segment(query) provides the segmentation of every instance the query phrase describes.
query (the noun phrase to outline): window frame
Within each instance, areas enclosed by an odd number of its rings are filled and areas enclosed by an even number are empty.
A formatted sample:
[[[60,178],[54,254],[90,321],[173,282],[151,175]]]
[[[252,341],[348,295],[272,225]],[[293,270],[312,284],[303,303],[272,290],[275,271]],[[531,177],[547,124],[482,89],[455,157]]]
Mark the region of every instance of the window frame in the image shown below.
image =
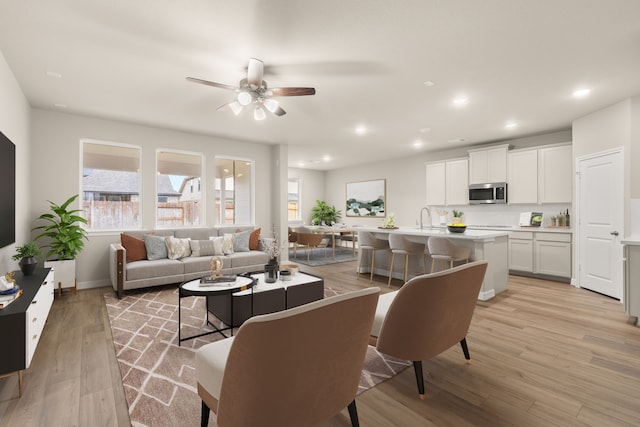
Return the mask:
[[[256,164],[255,160],[249,158],[225,155],[216,155],[214,158],[214,182],[213,186],[214,208],[215,212],[214,219],[216,226],[249,225],[255,224],[255,210],[256,200],[255,202],[256,187],[255,183],[256,177]],[[222,194],[221,195],[221,201],[219,209],[215,209],[216,201],[216,189],[215,182],[219,177],[223,182],[225,178],[224,176],[218,177],[218,161],[228,161],[249,163],[250,176],[249,183],[250,187],[249,204],[249,222],[236,222],[237,214],[234,218],[234,223],[229,223],[225,222],[224,207],[223,209],[224,204]],[[234,190],[236,184],[234,179]],[[235,205],[235,194],[234,196],[234,207]]]
[[[297,202],[298,204],[297,217],[293,219],[289,219],[289,201],[288,196],[289,192],[287,187],[287,216],[288,222],[298,222],[302,221],[302,178],[288,178],[287,185],[291,182],[297,182]]]

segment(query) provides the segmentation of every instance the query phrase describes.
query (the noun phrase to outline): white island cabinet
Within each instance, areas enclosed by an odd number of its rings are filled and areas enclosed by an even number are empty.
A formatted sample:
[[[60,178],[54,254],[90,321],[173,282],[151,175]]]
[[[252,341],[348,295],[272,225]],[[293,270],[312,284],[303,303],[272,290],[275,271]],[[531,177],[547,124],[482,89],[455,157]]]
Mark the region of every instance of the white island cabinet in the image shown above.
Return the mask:
[[[389,234],[400,234],[413,241],[427,244],[429,238],[436,236],[449,238],[454,244],[470,248],[470,261],[487,260],[488,266],[481,290],[478,296],[479,300],[489,300],[499,293],[507,289],[508,273],[508,250],[507,246],[508,236],[507,232],[483,230],[467,230],[463,233],[451,233],[445,229],[437,228],[426,228],[422,230],[416,227],[401,227],[397,229],[384,229],[373,227],[358,228],[359,232],[366,231],[371,232],[378,238],[388,239]],[[375,274],[389,277],[391,255],[389,251],[375,251]],[[358,265],[361,273],[371,272],[371,252],[365,252],[364,257],[362,251],[358,251]],[[424,266],[419,258],[411,255],[409,263],[409,278],[424,273]],[[396,257],[397,264],[394,269],[394,278],[402,279],[403,275],[402,257]],[[428,274],[431,263],[427,250],[426,270]]]

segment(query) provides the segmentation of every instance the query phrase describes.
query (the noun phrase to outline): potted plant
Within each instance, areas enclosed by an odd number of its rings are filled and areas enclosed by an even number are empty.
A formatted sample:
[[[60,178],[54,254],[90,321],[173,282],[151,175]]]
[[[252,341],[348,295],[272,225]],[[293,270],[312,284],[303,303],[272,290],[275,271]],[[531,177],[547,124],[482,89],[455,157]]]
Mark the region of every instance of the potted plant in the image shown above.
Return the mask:
[[[32,241],[20,246],[15,247],[16,253],[12,256],[12,260],[19,261],[19,265],[21,270],[25,276],[33,274],[37,265],[38,261],[36,257],[41,255],[42,253],[40,249],[34,241]]]
[[[463,212],[459,210],[454,209],[452,210],[453,216],[453,224],[460,224],[464,223],[462,221]]]
[[[84,247],[84,240],[87,240],[87,231],[79,224],[87,224],[87,220],[77,214],[82,211],[68,208],[78,197],[77,193],[60,205],[49,200],[51,212],[40,215],[37,219],[45,223],[32,230],[41,230],[40,234],[35,237],[36,241],[47,237],[47,242],[43,247],[49,248],[45,258],[54,258],[45,262],[45,266],[54,268],[55,278],[58,283],[59,291],[63,288],[73,287],[75,289],[76,284],[75,275],[75,259]]]
[[[330,226],[336,223],[341,217],[341,211],[336,209],[336,207],[332,205],[328,205],[325,201],[316,200],[316,205],[313,207],[311,212],[312,216],[312,223],[315,225],[325,225]]]

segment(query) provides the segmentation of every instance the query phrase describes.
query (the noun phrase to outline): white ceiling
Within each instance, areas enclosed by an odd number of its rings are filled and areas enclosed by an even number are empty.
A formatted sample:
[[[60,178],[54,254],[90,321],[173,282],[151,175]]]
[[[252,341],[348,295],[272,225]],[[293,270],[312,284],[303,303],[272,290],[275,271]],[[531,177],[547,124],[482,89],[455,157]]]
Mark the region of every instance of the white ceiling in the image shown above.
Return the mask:
[[[255,0],[117,0],[0,0],[0,48],[32,106],[269,144],[288,143],[290,166],[325,170],[452,147],[514,138],[569,128],[574,119],[640,93],[640,1],[636,0]],[[185,81],[187,75],[235,86],[244,77],[250,56],[265,61],[265,78],[270,87],[293,86],[316,87],[316,96],[278,98],[287,115],[255,122],[249,110],[236,117],[229,111],[215,111],[218,106],[234,99],[235,93]],[[586,99],[575,100],[571,92],[584,86],[593,90]],[[455,107],[451,101],[462,94],[470,100],[465,107]],[[359,136],[353,132],[357,125],[367,126],[367,133]],[[506,130],[506,122],[517,121],[517,129]],[[425,144],[418,150],[412,144],[418,139]],[[423,83],[429,80],[436,83],[430,87]],[[326,154],[333,160],[321,161]]]

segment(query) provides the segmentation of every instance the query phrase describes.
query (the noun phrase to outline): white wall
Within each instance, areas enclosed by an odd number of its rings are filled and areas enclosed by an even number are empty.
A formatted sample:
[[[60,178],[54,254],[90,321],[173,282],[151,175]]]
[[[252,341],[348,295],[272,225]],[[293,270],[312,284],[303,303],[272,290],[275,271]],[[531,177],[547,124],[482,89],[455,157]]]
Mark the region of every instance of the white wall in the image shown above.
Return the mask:
[[[326,174],[324,171],[310,170],[299,168],[288,168],[288,179],[300,179],[301,187],[301,208],[302,222],[305,224],[311,224],[311,209],[316,204],[316,200],[325,200],[325,178]],[[345,221],[344,212],[344,207],[345,199],[338,203],[334,203],[337,209],[341,210],[343,215],[342,220]]]
[[[255,161],[255,196],[256,202],[255,223],[265,228],[273,223],[270,201],[270,193],[272,178],[270,161],[272,146],[256,144],[127,123],[38,109],[32,109],[32,127],[33,151],[32,162],[29,168],[33,179],[30,212],[24,217],[33,219],[49,209],[48,199],[60,204],[74,194],[81,193],[81,177],[80,140],[84,138],[130,144],[142,146],[142,228],[147,229],[155,228],[156,152],[157,148],[164,148],[203,153],[205,157],[205,174],[204,191],[213,192],[215,173],[214,157],[218,155]],[[92,233],[83,251],[77,258],[77,275],[79,288],[108,284],[108,243],[119,241],[119,233],[111,233]],[[207,197],[206,208],[206,226],[214,225],[215,211],[213,197]]]
[[[395,214],[397,224],[407,226],[415,225],[419,219],[420,209],[425,206],[426,192],[426,180],[425,163],[467,156],[468,147],[429,153],[422,153],[414,156],[398,159],[334,170],[326,173],[325,188],[325,198],[328,203],[344,208],[346,197],[346,183],[386,178],[386,210]],[[555,205],[520,205],[466,206],[461,209],[465,212],[464,221],[470,224],[517,225],[520,211],[542,211],[547,217],[571,206],[567,204]],[[509,143],[515,148],[524,148],[571,141],[571,131],[567,130],[537,136],[503,141],[473,146],[472,148]],[[373,226],[380,225],[382,219],[353,217],[343,217],[343,221],[349,224],[363,224]],[[437,221],[437,215],[433,212],[434,220]],[[451,208],[447,208],[451,219]]]
[[[29,127],[30,123],[30,107],[1,51],[0,53],[0,130],[16,145],[16,230],[16,244],[21,245],[30,240],[30,200],[29,195],[32,190],[31,185],[31,168],[30,164],[31,146]],[[17,263],[10,258],[14,254],[15,244],[0,249],[0,271],[3,275],[5,272],[18,269]]]

